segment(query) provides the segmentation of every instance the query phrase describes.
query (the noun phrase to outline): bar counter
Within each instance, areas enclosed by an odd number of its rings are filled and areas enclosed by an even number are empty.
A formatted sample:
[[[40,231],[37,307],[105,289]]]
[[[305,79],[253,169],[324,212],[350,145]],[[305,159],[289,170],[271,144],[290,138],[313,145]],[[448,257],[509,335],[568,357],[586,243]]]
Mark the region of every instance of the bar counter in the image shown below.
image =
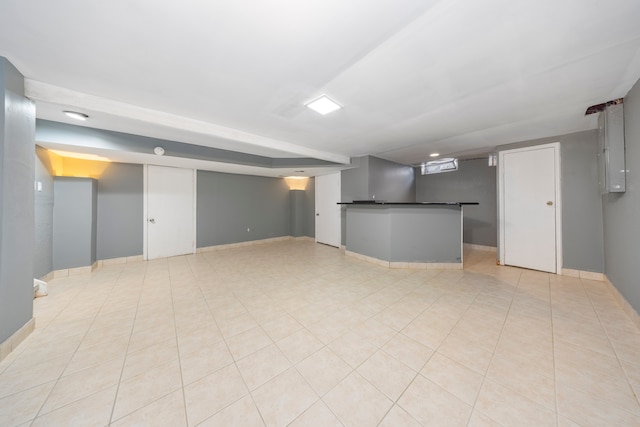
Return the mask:
[[[436,268],[461,269],[463,264],[463,245],[462,241],[463,207],[467,205],[479,205],[475,202],[403,202],[355,201],[338,203],[346,206],[346,254],[384,266],[395,268]]]

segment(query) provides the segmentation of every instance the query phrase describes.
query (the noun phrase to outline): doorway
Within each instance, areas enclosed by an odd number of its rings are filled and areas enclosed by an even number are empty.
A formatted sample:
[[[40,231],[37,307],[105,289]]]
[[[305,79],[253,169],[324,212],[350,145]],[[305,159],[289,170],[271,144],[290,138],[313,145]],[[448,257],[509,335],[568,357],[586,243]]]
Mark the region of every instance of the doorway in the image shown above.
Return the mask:
[[[144,217],[145,221],[144,232],[144,259],[148,260],[186,254],[195,253],[196,174],[195,170],[151,165],[145,165]]]
[[[341,207],[336,203],[340,202],[341,194],[341,173],[337,172],[331,174],[315,177],[315,206],[316,210],[315,227],[316,242],[326,244],[331,246],[340,247],[341,243]]]
[[[499,176],[500,244],[500,264],[514,266],[555,273],[559,273],[562,266],[560,186],[560,143],[553,143],[536,146],[499,152],[498,172]]]

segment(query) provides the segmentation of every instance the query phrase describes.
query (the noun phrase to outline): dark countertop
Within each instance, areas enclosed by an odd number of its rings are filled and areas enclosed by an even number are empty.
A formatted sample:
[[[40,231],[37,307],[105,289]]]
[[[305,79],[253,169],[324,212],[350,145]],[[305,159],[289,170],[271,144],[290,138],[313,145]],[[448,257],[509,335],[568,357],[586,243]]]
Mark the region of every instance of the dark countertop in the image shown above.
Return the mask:
[[[367,200],[365,201],[341,202],[336,203],[342,205],[366,206],[370,206],[391,205],[396,206],[400,205],[411,206],[450,206],[455,205],[459,206],[468,205],[479,205],[479,202],[395,202],[375,201],[371,201]]]

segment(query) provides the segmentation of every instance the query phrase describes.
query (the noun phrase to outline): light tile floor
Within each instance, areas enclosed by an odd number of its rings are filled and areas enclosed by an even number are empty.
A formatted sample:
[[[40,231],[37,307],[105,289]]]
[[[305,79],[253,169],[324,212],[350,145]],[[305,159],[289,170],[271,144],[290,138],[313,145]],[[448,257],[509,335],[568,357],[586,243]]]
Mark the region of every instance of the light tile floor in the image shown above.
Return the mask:
[[[152,261],[109,266],[89,274],[52,280],[48,297],[33,301],[38,329],[0,365],[0,426],[67,426],[191,426],[441,426],[640,426],[640,331],[631,323],[603,283],[495,265],[495,254],[477,252],[466,254],[466,270],[390,270],[344,256],[339,250],[308,242],[289,241]]]

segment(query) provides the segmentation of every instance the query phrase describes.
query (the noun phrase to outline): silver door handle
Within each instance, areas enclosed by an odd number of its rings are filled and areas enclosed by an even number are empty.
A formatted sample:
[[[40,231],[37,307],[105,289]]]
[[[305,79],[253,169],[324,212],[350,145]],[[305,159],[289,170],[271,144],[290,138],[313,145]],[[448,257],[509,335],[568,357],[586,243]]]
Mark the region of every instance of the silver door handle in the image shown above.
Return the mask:
[[[155,219],[151,218],[150,220],[149,218],[149,222],[152,224],[155,224]]]

